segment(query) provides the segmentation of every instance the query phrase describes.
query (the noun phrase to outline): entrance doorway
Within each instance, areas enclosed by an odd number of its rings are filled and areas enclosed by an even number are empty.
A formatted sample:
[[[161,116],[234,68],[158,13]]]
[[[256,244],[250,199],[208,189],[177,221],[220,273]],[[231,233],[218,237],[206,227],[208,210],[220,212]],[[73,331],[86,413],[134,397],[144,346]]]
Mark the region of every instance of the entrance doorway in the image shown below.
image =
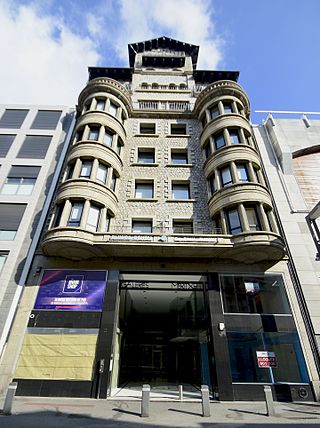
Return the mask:
[[[207,350],[207,319],[205,311],[203,283],[199,282],[144,281],[121,283],[119,322],[121,342],[120,347],[119,376],[118,386],[140,386],[145,382],[154,387],[159,386],[168,387],[181,384],[199,386],[204,382],[208,384],[209,372]]]

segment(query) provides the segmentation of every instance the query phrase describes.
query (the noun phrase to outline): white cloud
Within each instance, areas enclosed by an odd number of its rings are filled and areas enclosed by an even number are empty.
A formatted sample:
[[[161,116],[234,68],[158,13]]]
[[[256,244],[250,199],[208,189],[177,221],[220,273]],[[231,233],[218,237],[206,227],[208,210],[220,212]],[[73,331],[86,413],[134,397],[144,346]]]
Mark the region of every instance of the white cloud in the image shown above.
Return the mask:
[[[171,37],[190,43],[200,45],[198,68],[208,68],[213,69],[217,67],[222,58],[223,39],[216,34],[213,18],[213,11],[212,1],[208,0],[160,0],[156,1],[150,0],[119,0],[120,12],[119,18],[122,25],[119,28],[117,32],[113,35],[116,51],[119,56],[123,61],[127,61],[127,44],[165,35]]]
[[[14,1],[0,0],[0,26],[2,35],[0,41],[0,55],[2,62],[0,69],[0,103],[63,104],[73,106],[77,101],[78,94],[87,80],[87,65],[96,65],[99,59],[99,55],[93,41],[88,37],[82,37],[72,32],[61,19],[51,16],[40,15],[35,3],[22,6],[15,5]]]

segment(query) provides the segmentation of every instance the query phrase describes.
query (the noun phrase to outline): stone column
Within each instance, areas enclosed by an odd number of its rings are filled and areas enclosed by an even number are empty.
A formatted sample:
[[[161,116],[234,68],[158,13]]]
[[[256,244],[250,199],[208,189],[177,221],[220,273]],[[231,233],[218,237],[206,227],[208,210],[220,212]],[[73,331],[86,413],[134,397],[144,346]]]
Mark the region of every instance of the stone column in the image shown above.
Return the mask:
[[[72,204],[71,204],[70,200],[65,200],[64,205],[62,212],[62,213],[59,226],[61,227],[65,227],[67,224],[71,211]]]
[[[99,163],[98,159],[95,158],[93,161],[92,169],[91,170],[90,179],[92,180],[96,180],[97,173],[99,165]]]
[[[217,106],[218,106],[219,113],[220,115],[224,114],[224,107],[222,101],[219,101]]]
[[[85,229],[86,227],[88,216],[90,208],[90,202],[89,200],[85,200],[85,201],[81,217],[80,226],[81,228]]]
[[[267,217],[262,203],[259,203],[258,208],[259,219],[260,221],[262,230],[267,231],[269,230],[269,226]]]
[[[223,135],[225,142],[226,145],[231,145],[231,141],[229,133],[227,128],[226,128],[224,129],[223,130]]]
[[[239,183],[240,181],[238,175],[238,173],[235,162],[233,161],[231,161],[230,164],[230,170],[233,183]]]
[[[238,211],[242,228],[244,232],[249,232],[250,230],[248,221],[244,205],[241,202],[238,206]]]

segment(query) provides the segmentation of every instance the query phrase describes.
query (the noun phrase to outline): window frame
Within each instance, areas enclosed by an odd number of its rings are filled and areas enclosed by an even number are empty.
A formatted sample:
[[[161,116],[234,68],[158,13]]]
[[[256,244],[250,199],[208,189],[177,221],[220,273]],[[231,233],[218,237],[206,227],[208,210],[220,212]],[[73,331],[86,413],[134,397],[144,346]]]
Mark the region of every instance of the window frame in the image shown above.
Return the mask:
[[[229,233],[233,235],[236,234],[241,233],[243,232],[243,228],[241,222],[241,220],[239,212],[237,208],[233,208],[226,210],[227,223],[228,225]],[[232,220],[231,215],[234,215],[232,214],[236,214],[237,218],[238,221],[235,224],[235,226],[232,225]]]
[[[135,181],[134,198],[137,199],[153,199],[154,197],[154,180],[137,180]],[[145,191],[148,195],[147,197],[143,194]],[[139,192],[141,192],[141,196],[140,197]]]
[[[189,181],[187,182],[172,182],[171,185],[171,198],[174,200],[190,200],[191,198],[191,194],[190,183]],[[176,197],[175,194],[175,192],[179,192],[179,196],[181,197]],[[185,195],[188,197],[184,197],[181,193],[181,192],[185,192]]]
[[[133,233],[137,233],[141,234],[144,233],[148,234],[153,233],[153,219],[132,219],[131,222],[131,232]],[[146,226],[150,226],[149,230],[137,230],[135,229],[139,224],[142,225]]]
[[[188,165],[189,163],[188,154],[188,150],[186,149],[180,149],[172,148],[170,154],[170,160],[171,164],[179,166],[180,165]],[[179,162],[179,160],[184,160],[182,161],[184,162]],[[179,159],[179,155],[180,155],[180,159]]]
[[[154,164],[155,162],[155,148],[138,147],[137,152],[137,163],[142,164]],[[144,160],[143,155],[149,154],[153,155],[148,158],[148,155]]]

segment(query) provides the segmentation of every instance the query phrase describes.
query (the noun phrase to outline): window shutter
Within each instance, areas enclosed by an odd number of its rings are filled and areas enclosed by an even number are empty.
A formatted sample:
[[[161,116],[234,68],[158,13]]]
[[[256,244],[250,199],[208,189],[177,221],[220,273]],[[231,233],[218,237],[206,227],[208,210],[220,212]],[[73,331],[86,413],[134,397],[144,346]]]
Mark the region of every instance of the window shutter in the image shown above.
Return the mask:
[[[16,135],[7,135],[3,134],[1,135],[0,136],[0,157],[5,157],[7,154],[14,140],[15,136]]]
[[[52,138],[51,136],[26,136],[22,146],[18,154],[17,158],[25,158],[44,159],[46,155],[49,146]]]
[[[62,111],[55,111],[39,110],[32,124],[31,129],[55,129],[57,126],[59,119],[61,115]]]
[[[41,168],[42,167],[34,166],[12,166],[10,171],[8,175],[9,178],[22,178],[20,177],[27,178],[37,178],[38,175]]]
[[[5,128],[10,128],[17,129],[21,127],[23,123],[25,118],[27,115],[29,110],[28,110],[6,109],[3,115],[0,120],[0,127]]]
[[[0,230],[7,230],[14,231],[18,230],[19,225],[23,216],[25,209],[27,205],[25,204],[0,204]]]

